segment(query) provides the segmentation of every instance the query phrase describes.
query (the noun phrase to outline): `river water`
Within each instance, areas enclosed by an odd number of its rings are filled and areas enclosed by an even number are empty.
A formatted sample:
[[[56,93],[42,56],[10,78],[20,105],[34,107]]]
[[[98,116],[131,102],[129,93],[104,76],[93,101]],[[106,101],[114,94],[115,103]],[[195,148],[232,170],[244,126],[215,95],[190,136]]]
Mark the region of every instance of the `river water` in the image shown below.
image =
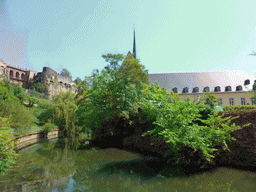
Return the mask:
[[[256,172],[254,172],[225,167],[218,168],[210,172],[191,176],[184,176],[179,170],[177,166],[168,167],[161,171],[157,170],[156,166],[152,160],[141,159],[137,154],[113,148],[100,150],[75,150],[59,149],[54,147],[56,140],[35,145],[21,151],[14,168],[6,176],[0,176],[0,191],[48,191],[55,192],[64,191],[68,192],[77,191],[101,191],[122,192],[120,191],[142,192],[146,191],[153,192],[158,191],[162,192],[181,191],[230,191],[256,191]]]

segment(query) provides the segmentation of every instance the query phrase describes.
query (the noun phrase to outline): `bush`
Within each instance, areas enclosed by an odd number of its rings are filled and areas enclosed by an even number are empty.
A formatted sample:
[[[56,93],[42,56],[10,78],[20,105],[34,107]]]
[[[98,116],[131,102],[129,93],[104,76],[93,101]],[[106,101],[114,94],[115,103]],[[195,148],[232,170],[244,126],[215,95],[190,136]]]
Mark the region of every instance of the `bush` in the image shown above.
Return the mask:
[[[34,104],[38,103],[39,100],[36,98],[29,96],[29,106],[32,107],[34,106]]]
[[[13,96],[17,96],[19,94],[23,93],[24,94],[25,93],[25,89],[23,88],[18,84],[11,84],[10,90],[9,90],[11,95]]]
[[[15,138],[8,130],[10,129],[8,121],[9,119],[4,118],[0,117],[0,175],[2,175],[6,173],[11,167],[11,164],[15,163],[15,157],[17,156],[16,154],[12,149],[14,148],[15,142],[14,143]]]
[[[43,130],[48,133],[48,132],[52,132],[54,130],[55,126],[55,125],[49,122],[47,124],[46,122],[43,126]]]
[[[40,93],[35,90],[31,89],[29,91],[29,95],[33,97],[41,98],[44,99],[48,99],[48,98],[44,93]]]
[[[231,110],[246,109],[255,109],[256,107],[256,106],[244,105],[230,105],[223,107],[223,110],[226,111]]]
[[[20,93],[15,96],[19,99],[22,104],[23,104],[26,97],[24,93]]]
[[[40,82],[35,82],[37,83],[33,83],[35,84],[30,88],[33,89],[38,92],[41,93],[43,93],[45,89],[44,85]]]
[[[157,101],[162,97],[161,101],[161,105],[160,109],[157,105],[152,105],[148,99],[144,99],[141,103],[143,111],[146,109],[148,117],[143,116],[144,120],[157,119],[152,123],[156,125],[154,129],[148,131],[142,135],[149,134],[154,138],[167,140],[166,141],[170,144],[174,154],[174,157],[169,160],[175,163],[175,164],[179,164],[179,155],[178,151],[180,147],[184,145],[193,147],[195,149],[201,149],[205,158],[209,161],[211,161],[213,156],[209,154],[217,149],[211,148],[217,143],[222,143],[228,149],[226,142],[234,138],[231,138],[230,133],[235,130],[242,128],[233,124],[230,128],[229,123],[231,117],[223,119],[220,117],[216,117],[219,112],[215,110],[212,114],[212,108],[209,104],[208,108],[204,109],[203,105],[199,105],[196,103],[191,103],[190,99],[186,99],[184,102],[179,99],[181,98],[176,97],[170,102],[166,97],[167,93],[162,92],[160,95],[161,90],[156,85],[153,91],[154,94],[149,94],[151,100],[155,100]],[[201,121],[203,124],[195,123],[195,121]],[[203,118],[200,112],[201,112],[204,116]],[[218,128],[222,125],[222,129]]]
[[[44,109],[40,111],[40,112],[37,116],[38,122],[39,120],[38,125],[40,125],[40,126],[44,124],[50,120],[54,119],[53,118],[52,111],[51,109]]]
[[[46,99],[38,98],[38,108],[47,109],[51,108],[49,107],[53,105],[53,102],[50,100]]]

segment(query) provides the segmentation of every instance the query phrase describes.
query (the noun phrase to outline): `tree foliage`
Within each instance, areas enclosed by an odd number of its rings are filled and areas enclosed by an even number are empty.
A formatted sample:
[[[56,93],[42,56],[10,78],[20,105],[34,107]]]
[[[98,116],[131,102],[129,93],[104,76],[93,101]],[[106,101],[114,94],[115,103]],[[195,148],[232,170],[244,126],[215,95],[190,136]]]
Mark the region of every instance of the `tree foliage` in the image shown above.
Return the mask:
[[[223,143],[226,148],[228,149],[226,142],[233,138],[230,137],[230,133],[235,130],[242,128],[234,125],[229,126],[230,121],[230,117],[223,119],[220,117],[216,117],[218,113],[216,110],[212,115],[211,113],[206,120],[201,119],[200,111],[204,110],[201,106],[196,103],[192,103],[188,97],[184,102],[172,92],[171,92],[173,99],[171,103],[168,97],[166,91],[160,89],[159,84],[154,84],[156,85],[151,85],[151,90],[149,94],[146,98],[142,100],[141,105],[144,112],[145,109],[146,115],[141,117],[144,121],[150,119],[154,120],[153,124],[157,125],[154,129],[150,130],[143,134],[150,134],[157,139],[162,138],[166,140],[170,144],[172,149],[174,153],[174,158],[170,160],[178,164],[178,159],[179,155],[178,152],[179,148],[183,145],[191,146],[197,149],[201,149],[205,158],[210,161],[212,161],[213,156],[209,154],[215,150],[211,147],[217,143]],[[150,102],[150,99],[157,102],[161,101],[161,107]],[[199,120],[207,126],[203,126],[194,122]],[[223,128],[219,129],[221,125]]]
[[[10,129],[9,124],[9,119],[0,117],[0,175],[2,175],[6,173],[11,167],[11,165],[15,163],[15,157],[17,156],[15,152],[11,149],[14,149],[15,143],[15,138],[11,132],[7,130],[9,130]]]
[[[133,84],[130,75],[120,75],[120,67],[119,62],[123,60],[124,57],[120,54],[113,55],[111,54],[101,56],[108,62],[111,62],[99,73],[98,69],[93,72],[90,85],[88,89],[84,92],[83,96],[84,100],[78,107],[77,111],[78,119],[78,123],[83,127],[83,131],[87,133],[92,133],[93,137],[96,131],[100,126],[102,121],[112,118],[115,114],[123,114],[128,117],[134,116],[137,112],[138,102],[143,97],[144,89],[145,85],[139,81],[137,85]]]
[[[145,70],[145,66],[141,65],[138,59],[136,59],[130,54],[128,55],[127,55],[118,71],[118,75],[121,77],[125,77],[130,78],[131,83],[135,84],[136,86],[143,83],[147,85],[149,85],[148,76],[148,70]]]
[[[67,138],[69,141],[65,144],[69,147],[78,147],[79,141],[79,133],[80,129],[78,125],[77,124],[77,116],[75,112],[77,106],[75,103],[75,96],[73,93],[69,92],[63,93],[65,92],[61,92],[53,97],[53,101],[54,103],[51,107],[50,109],[52,114],[53,120],[53,121],[59,128],[63,133],[64,138]]]
[[[60,75],[72,78],[71,73],[65,68],[64,67],[60,73]]]

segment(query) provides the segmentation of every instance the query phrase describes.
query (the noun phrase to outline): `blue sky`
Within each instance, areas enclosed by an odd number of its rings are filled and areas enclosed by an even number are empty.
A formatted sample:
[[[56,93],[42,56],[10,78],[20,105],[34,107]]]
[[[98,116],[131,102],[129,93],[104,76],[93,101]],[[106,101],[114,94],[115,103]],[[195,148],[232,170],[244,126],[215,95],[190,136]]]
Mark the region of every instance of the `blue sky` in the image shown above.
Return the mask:
[[[56,0],[28,0],[24,1],[16,0],[1,1],[0,34],[0,56],[7,64],[24,68],[31,68],[39,73],[45,65],[59,72],[64,67],[71,72],[73,80],[77,77],[83,78],[91,74],[93,69],[102,70],[107,64],[101,55],[110,53],[115,54],[120,53],[126,55],[133,47],[133,28],[135,24],[137,57],[150,73],[169,72],[182,72],[228,70],[235,69],[244,71],[249,74],[256,75],[256,56],[247,56],[256,50],[256,6],[255,1],[249,0],[178,0],[174,1],[168,0],[155,1],[143,0]]]

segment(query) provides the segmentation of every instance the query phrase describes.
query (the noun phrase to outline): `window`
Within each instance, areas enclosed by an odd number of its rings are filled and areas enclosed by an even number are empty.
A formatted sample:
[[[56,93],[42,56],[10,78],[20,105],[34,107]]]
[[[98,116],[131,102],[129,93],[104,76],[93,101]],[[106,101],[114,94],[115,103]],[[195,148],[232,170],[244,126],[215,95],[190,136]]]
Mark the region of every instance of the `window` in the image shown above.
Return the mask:
[[[252,98],[252,105],[255,105],[256,103],[255,98]]]
[[[242,91],[242,86],[240,85],[236,87],[236,91]]]
[[[19,74],[20,73],[16,72],[16,78],[19,79]]]
[[[176,87],[171,90],[175,93],[179,92],[178,91]]]
[[[249,85],[250,84],[250,80],[248,78],[246,81],[245,79],[244,85]]]
[[[209,92],[210,91],[208,86],[204,88],[203,92],[207,92],[208,91]]]
[[[241,105],[246,105],[246,98],[241,98]]]
[[[218,87],[215,87],[214,92],[220,92],[221,90],[220,86],[216,86]]]
[[[229,98],[229,103],[230,105],[234,105],[234,98]]]
[[[226,86],[225,89],[225,91],[231,91],[231,89],[232,91],[231,86]]]
[[[25,77],[24,73],[22,73],[21,77],[24,81]]]
[[[193,92],[192,90],[193,93],[199,92],[199,88],[197,87],[193,88]]]
[[[182,94],[183,93],[187,93],[188,91],[188,87],[187,87],[183,88]]]
[[[222,107],[222,98],[219,98],[220,104]]]
[[[10,70],[10,77],[13,77],[13,72],[14,71]]]

